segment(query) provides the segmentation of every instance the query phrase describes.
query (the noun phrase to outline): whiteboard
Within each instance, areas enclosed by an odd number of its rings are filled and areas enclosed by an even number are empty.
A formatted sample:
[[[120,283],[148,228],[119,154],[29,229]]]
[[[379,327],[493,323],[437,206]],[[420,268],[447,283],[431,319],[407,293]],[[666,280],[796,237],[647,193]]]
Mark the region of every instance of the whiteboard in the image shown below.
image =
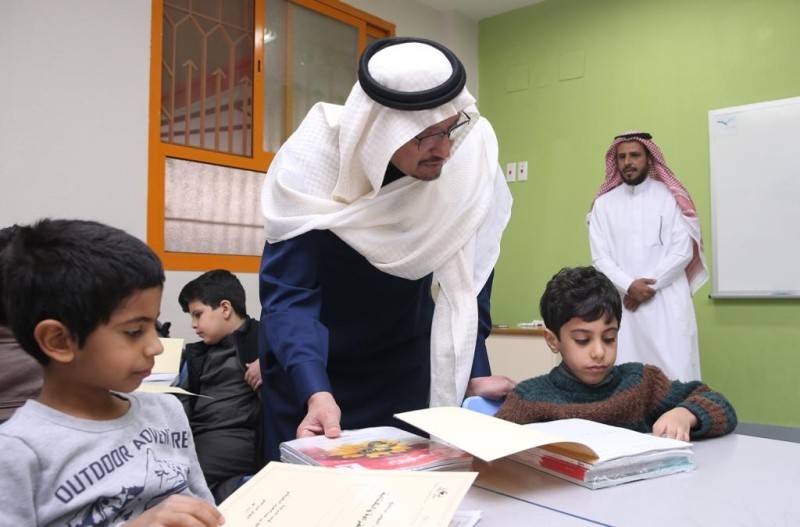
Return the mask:
[[[800,148],[800,97],[785,99],[709,111],[708,118],[710,153],[710,174],[713,266],[712,297],[800,297]]]

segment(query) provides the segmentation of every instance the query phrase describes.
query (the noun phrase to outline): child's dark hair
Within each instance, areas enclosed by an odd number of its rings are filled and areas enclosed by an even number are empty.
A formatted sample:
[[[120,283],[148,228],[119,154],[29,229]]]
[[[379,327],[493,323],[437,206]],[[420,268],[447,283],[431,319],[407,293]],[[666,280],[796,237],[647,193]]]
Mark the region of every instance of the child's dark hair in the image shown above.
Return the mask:
[[[540,312],[546,327],[560,339],[560,328],[572,318],[577,317],[587,322],[592,322],[605,316],[607,320],[615,319],[620,324],[622,311],[620,296],[614,285],[604,274],[592,267],[578,267],[574,268],[562,268],[548,283],[540,301]]]
[[[198,301],[214,309],[218,308],[224,299],[230,302],[236,314],[243,318],[247,317],[245,302],[245,292],[241,283],[235,275],[225,269],[217,269],[205,273],[186,284],[179,293],[178,301],[183,311],[189,313],[189,302]]]
[[[4,261],[3,252],[10,243],[16,233],[18,226],[14,225],[0,229],[0,325],[7,326],[8,322],[4,305],[3,297],[4,293],[3,280],[3,275]]]
[[[80,347],[84,344],[88,336],[100,325],[108,322],[113,312],[133,293],[154,287],[162,287],[165,278],[160,259],[144,242],[123,231],[94,221],[52,219],[45,219],[31,225],[18,227],[4,254],[3,282],[5,286],[5,307],[11,329],[21,346],[42,364],[47,364],[49,359],[40,348],[34,337],[34,329],[40,321],[48,319],[58,320],[67,328]]]

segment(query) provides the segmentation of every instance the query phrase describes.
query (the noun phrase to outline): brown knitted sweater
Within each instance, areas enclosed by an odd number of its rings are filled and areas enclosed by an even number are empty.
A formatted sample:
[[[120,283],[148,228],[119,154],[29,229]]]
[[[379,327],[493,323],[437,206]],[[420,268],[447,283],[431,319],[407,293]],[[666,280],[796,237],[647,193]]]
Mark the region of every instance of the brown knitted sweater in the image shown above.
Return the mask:
[[[495,416],[521,424],[570,418],[582,418],[643,432],[651,432],[653,424],[662,414],[676,407],[686,408],[698,418],[698,424],[691,432],[691,438],[720,436],[730,432],[736,427],[737,421],[735,410],[724,396],[698,381],[686,382],[670,381],[658,367],[637,363],[628,363],[615,366],[607,378],[598,385],[587,385],[572,375],[563,363],[548,374],[520,382]]]

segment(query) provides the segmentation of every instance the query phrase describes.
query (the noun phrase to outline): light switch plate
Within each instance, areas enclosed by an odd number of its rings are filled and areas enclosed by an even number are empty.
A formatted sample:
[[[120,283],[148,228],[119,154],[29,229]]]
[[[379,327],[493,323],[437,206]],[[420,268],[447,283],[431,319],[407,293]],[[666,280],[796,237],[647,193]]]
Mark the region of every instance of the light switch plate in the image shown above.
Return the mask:
[[[521,161],[517,163],[517,181],[527,181],[528,177],[528,161]]]
[[[516,181],[517,177],[517,163],[506,163],[506,179],[508,182],[512,182]]]

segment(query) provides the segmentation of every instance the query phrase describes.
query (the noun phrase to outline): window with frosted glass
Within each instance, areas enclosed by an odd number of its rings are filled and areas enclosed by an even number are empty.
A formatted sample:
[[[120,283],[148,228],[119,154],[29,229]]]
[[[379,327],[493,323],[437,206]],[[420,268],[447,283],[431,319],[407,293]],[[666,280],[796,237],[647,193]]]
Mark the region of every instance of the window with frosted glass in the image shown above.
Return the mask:
[[[261,254],[265,239],[259,198],[264,176],[262,173],[184,160],[167,158],[165,170],[165,247],[167,251],[194,253],[244,255],[256,256]]]

